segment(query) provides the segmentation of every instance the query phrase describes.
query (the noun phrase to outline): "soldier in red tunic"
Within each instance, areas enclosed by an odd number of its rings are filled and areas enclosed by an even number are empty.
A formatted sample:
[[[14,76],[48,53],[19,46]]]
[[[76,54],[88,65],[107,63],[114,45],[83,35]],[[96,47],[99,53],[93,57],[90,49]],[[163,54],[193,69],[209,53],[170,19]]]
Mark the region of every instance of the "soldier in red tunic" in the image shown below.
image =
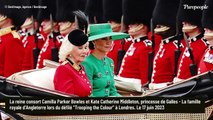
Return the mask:
[[[70,1],[62,0],[57,0],[57,10],[55,14],[56,14],[56,18],[55,19],[58,23],[59,31],[61,35],[56,35],[55,34],[56,38],[49,38],[45,43],[41,51],[38,59],[38,63],[37,68],[42,68],[44,67],[43,62],[44,59],[47,59],[52,60],[57,62],[61,62],[58,60],[53,59],[53,56],[57,57],[58,56],[57,53],[53,53],[52,49],[55,48],[60,49],[61,44],[65,36],[73,30],[77,28],[81,29],[83,23],[84,24],[88,24],[87,20],[86,19],[85,21],[86,17],[84,13],[80,11],[73,11],[76,10],[80,7],[78,5],[79,1],[77,0]],[[76,15],[76,19],[75,21],[75,17]],[[61,14],[62,13],[64,14]],[[57,40],[54,40],[55,39]]]
[[[202,11],[201,9],[196,10],[190,9],[186,9],[185,10],[184,5],[193,6],[201,6],[203,5],[205,0],[182,0],[181,3],[181,5],[179,9],[180,12],[179,13],[180,22],[184,23],[183,24],[182,30],[185,34],[187,40],[186,41],[189,46],[185,48],[185,49],[180,60],[179,66],[178,69],[177,78],[175,78],[173,82],[175,82],[179,81],[183,79],[186,79],[192,76],[197,74],[197,68],[201,59],[201,58],[208,46],[208,45],[207,41],[202,38],[203,36],[202,30],[203,31],[201,23]]]
[[[52,49],[55,48],[56,52],[56,54],[58,53],[57,48],[59,48],[63,39],[59,34],[61,34],[58,31],[58,25],[55,18],[56,14],[56,0],[52,1],[39,0],[39,5],[46,6],[48,7],[45,9],[40,9],[38,12],[38,20],[41,25],[42,29],[45,34],[42,36],[47,36],[47,37],[43,46],[39,54],[38,58],[37,67],[35,68],[43,68],[44,66],[43,62],[45,59],[52,60],[53,60],[52,53]],[[56,57],[56,59],[58,58],[57,55],[55,55]],[[56,60],[56,61],[57,63],[58,61]],[[51,17],[52,15],[52,19]]]
[[[87,76],[84,68],[81,64],[81,63],[86,57],[89,51],[88,44],[88,37],[84,34],[82,30],[76,29],[69,33],[65,38],[62,44],[61,48],[59,52],[59,57],[63,62],[56,70],[54,78],[54,85],[55,89],[67,93],[76,95],[80,97],[89,97],[92,92],[92,88],[89,80]]]
[[[141,87],[147,85],[148,83],[148,67],[149,63],[148,59],[148,55],[152,50],[152,44],[151,40],[148,40],[147,33],[148,35],[150,22],[155,3],[155,0],[150,0],[142,1],[138,0],[136,1],[128,0],[124,0],[123,6],[124,10],[123,12],[124,16],[124,23],[129,26],[128,31],[128,32],[131,36],[133,42],[127,51],[123,59],[119,73],[117,79],[122,80],[127,83],[133,85],[137,91],[141,91]],[[135,14],[137,12],[140,14]]]
[[[202,25],[205,31],[204,36],[205,39],[208,40],[209,44],[209,47],[208,48],[203,55],[202,59],[201,60],[199,65],[198,74],[209,71],[209,70],[213,70],[213,14],[212,16],[213,8],[213,1],[211,0],[206,0],[204,4],[206,4],[208,7],[208,9],[204,9],[202,16]]]
[[[114,32],[126,32],[126,30],[125,29],[121,30],[122,26],[124,28],[122,25],[121,21],[122,13],[122,0],[115,0],[117,1],[111,0],[103,0],[103,13],[104,19],[110,23]],[[121,63],[125,53],[128,49],[132,42],[127,42],[124,38],[123,40],[119,40],[113,41],[112,47],[110,51],[107,54],[107,56],[111,58],[114,62],[114,74],[117,75],[119,71]]]
[[[17,5],[15,6],[29,5],[28,2],[29,1],[14,1],[12,2],[8,0],[1,0],[0,3],[1,3],[0,8],[0,76],[8,77],[14,73],[21,71],[21,67],[23,59],[24,50],[23,45],[20,39],[20,36],[16,30],[18,30],[21,25],[23,24],[25,19],[26,19],[27,15],[26,11],[23,9],[10,9],[6,7],[9,5]]]
[[[29,9],[29,12],[28,17],[25,21],[23,25],[21,27],[24,32],[25,30],[25,35],[22,40],[24,47],[24,51],[25,51],[24,55],[24,59],[22,65],[22,70],[27,70],[34,69],[36,67],[37,59],[39,52],[43,46],[44,42],[45,42],[44,38],[41,34],[36,32],[38,29],[38,23],[36,19],[38,11],[38,9],[34,9],[36,8],[32,9]],[[38,1],[36,0],[31,0],[30,3],[31,6],[36,5],[38,5]]]
[[[174,76],[175,72],[175,50],[181,47],[182,47],[183,50],[183,45],[178,43],[175,36],[176,32],[176,15],[178,10],[179,4],[179,0],[172,0],[174,1],[168,0],[157,0],[157,2],[155,8],[153,12],[153,21],[156,26],[155,30],[154,28],[155,33],[157,33],[162,36],[162,38],[159,49],[156,53],[153,64],[153,70],[152,74],[151,83],[149,84],[149,88],[152,89],[158,89],[166,86],[173,81]]]

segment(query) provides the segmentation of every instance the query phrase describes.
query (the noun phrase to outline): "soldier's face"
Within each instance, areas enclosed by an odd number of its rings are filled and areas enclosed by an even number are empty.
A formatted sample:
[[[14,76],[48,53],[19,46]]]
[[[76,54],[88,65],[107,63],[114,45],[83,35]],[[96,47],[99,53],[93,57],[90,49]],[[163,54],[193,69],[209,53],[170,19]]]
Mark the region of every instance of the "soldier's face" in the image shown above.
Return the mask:
[[[206,39],[210,42],[212,43],[209,44],[213,45],[213,44],[210,44],[213,43],[213,29],[211,29],[205,28],[204,31],[205,29],[204,38]]]
[[[95,50],[99,50],[98,51],[106,53],[110,51],[112,47],[112,41],[111,37],[104,37],[106,38],[102,38],[94,41],[93,42],[95,46]]]
[[[5,24],[7,17],[1,14],[0,15],[0,28]]]
[[[59,30],[61,34],[65,35],[71,32],[72,30],[76,29],[76,28],[75,24],[68,21],[66,22],[59,22]]]
[[[84,60],[88,54],[89,50],[89,46],[88,48],[89,44],[88,42],[83,45],[81,46],[74,46],[72,51],[71,52],[71,56],[73,59],[75,63],[79,63],[84,61]]]
[[[109,22],[111,25],[113,32],[119,32],[121,28],[121,24],[119,23],[114,22],[116,21],[109,21]]]
[[[33,25],[33,21],[31,17],[30,17],[26,19],[24,23],[21,27],[23,29],[33,29],[31,28],[36,27],[34,29],[36,30],[38,27],[38,22],[36,21],[34,21],[34,26]]]
[[[194,32],[197,27],[198,29],[198,27],[187,22],[183,22],[182,25],[183,23],[182,31],[186,33],[190,33]]]
[[[128,26],[129,28],[128,33],[133,37],[137,36],[141,34],[141,31],[144,26],[143,24],[132,24]]]
[[[51,30],[51,21],[49,20],[44,20],[41,24],[42,28],[43,26],[43,30],[45,33],[49,33]]]

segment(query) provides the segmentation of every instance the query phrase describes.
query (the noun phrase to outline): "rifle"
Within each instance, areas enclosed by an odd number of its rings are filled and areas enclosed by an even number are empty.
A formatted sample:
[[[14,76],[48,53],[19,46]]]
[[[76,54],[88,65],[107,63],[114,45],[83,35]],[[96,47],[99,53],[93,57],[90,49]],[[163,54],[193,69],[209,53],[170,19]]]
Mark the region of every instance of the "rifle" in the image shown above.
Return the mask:
[[[190,58],[192,62],[189,66],[190,70],[190,72],[192,76],[197,75],[197,69],[198,69],[197,65],[196,65],[194,60],[194,56],[192,52],[192,50],[190,46],[186,37],[185,36],[184,34],[185,43],[186,41],[186,47],[188,48],[186,48],[189,52]]]
[[[56,45],[56,33],[54,31],[54,25],[53,21],[52,14],[50,14],[51,28],[51,33],[52,35],[51,36],[53,37],[54,47],[52,47],[51,51],[52,59],[53,61],[58,62],[59,60],[58,53],[59,51]]]
[[[35,45],[36,45],[34,49],[33,47],[33,52],[34,64],[34,68],[36,68],[37,64],[38,57],[40,52],[40,50],[38,46],[38,42],[37,31],[35,30],[35,26],[34,19],[33,15],[31,16],[33,27],[33,32]]]
[[[174,77],[178,76],[177,75],[178,64],[179,58],[181,54],[180,46],[181,44],[180,38],[181,40],[180,36],[181,36],[179,28],[178,16],[177,18],[176,27],[176,36],[178,49],[176,50],[175,51],[175,59],[174,57],[175,61],[174,73]]]
[[[118,50],[118,56],[117,61],[118,59],[117,64],[116,68],[117,66],[117,70],[115,74],[117,75],[119,72],[123,58],[126,52],[124,49],[125,40],[123,39],[121,40],[122,48],[123,49]],[[125,32],[126,29],[124,23],[123,24],[123,19],[124,19],[122,15],[121,20],[121,32]]]
[[[152,52],[149,52],[148,59],[149,63],[147,64],[149,64],[148,67],[148,77],[149,83],[151,83],[151,79],[153,67],[153,63],[154,55],[155,44],[154,31],[153,19],[151,19],[150,22],[151,33],[152,47]]]

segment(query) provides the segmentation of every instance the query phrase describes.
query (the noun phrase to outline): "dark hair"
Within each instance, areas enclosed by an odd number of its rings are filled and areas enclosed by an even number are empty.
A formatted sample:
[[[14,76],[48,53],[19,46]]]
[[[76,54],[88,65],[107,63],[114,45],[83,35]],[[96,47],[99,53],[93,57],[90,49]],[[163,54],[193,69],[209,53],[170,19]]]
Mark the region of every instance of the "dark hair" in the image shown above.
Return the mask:
[[[91,40],[89,43],[89,48],[90,50],[94,50],[95,49],[94,44]]]

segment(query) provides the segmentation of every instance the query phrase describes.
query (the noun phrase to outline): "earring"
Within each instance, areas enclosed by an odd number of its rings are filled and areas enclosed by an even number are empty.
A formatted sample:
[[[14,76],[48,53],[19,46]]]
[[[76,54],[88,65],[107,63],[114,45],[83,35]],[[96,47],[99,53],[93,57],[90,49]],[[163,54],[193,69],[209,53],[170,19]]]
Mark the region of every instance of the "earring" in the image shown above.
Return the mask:
[[[95,49],[95,44],[96,43],[92,42],[94,47]]]

